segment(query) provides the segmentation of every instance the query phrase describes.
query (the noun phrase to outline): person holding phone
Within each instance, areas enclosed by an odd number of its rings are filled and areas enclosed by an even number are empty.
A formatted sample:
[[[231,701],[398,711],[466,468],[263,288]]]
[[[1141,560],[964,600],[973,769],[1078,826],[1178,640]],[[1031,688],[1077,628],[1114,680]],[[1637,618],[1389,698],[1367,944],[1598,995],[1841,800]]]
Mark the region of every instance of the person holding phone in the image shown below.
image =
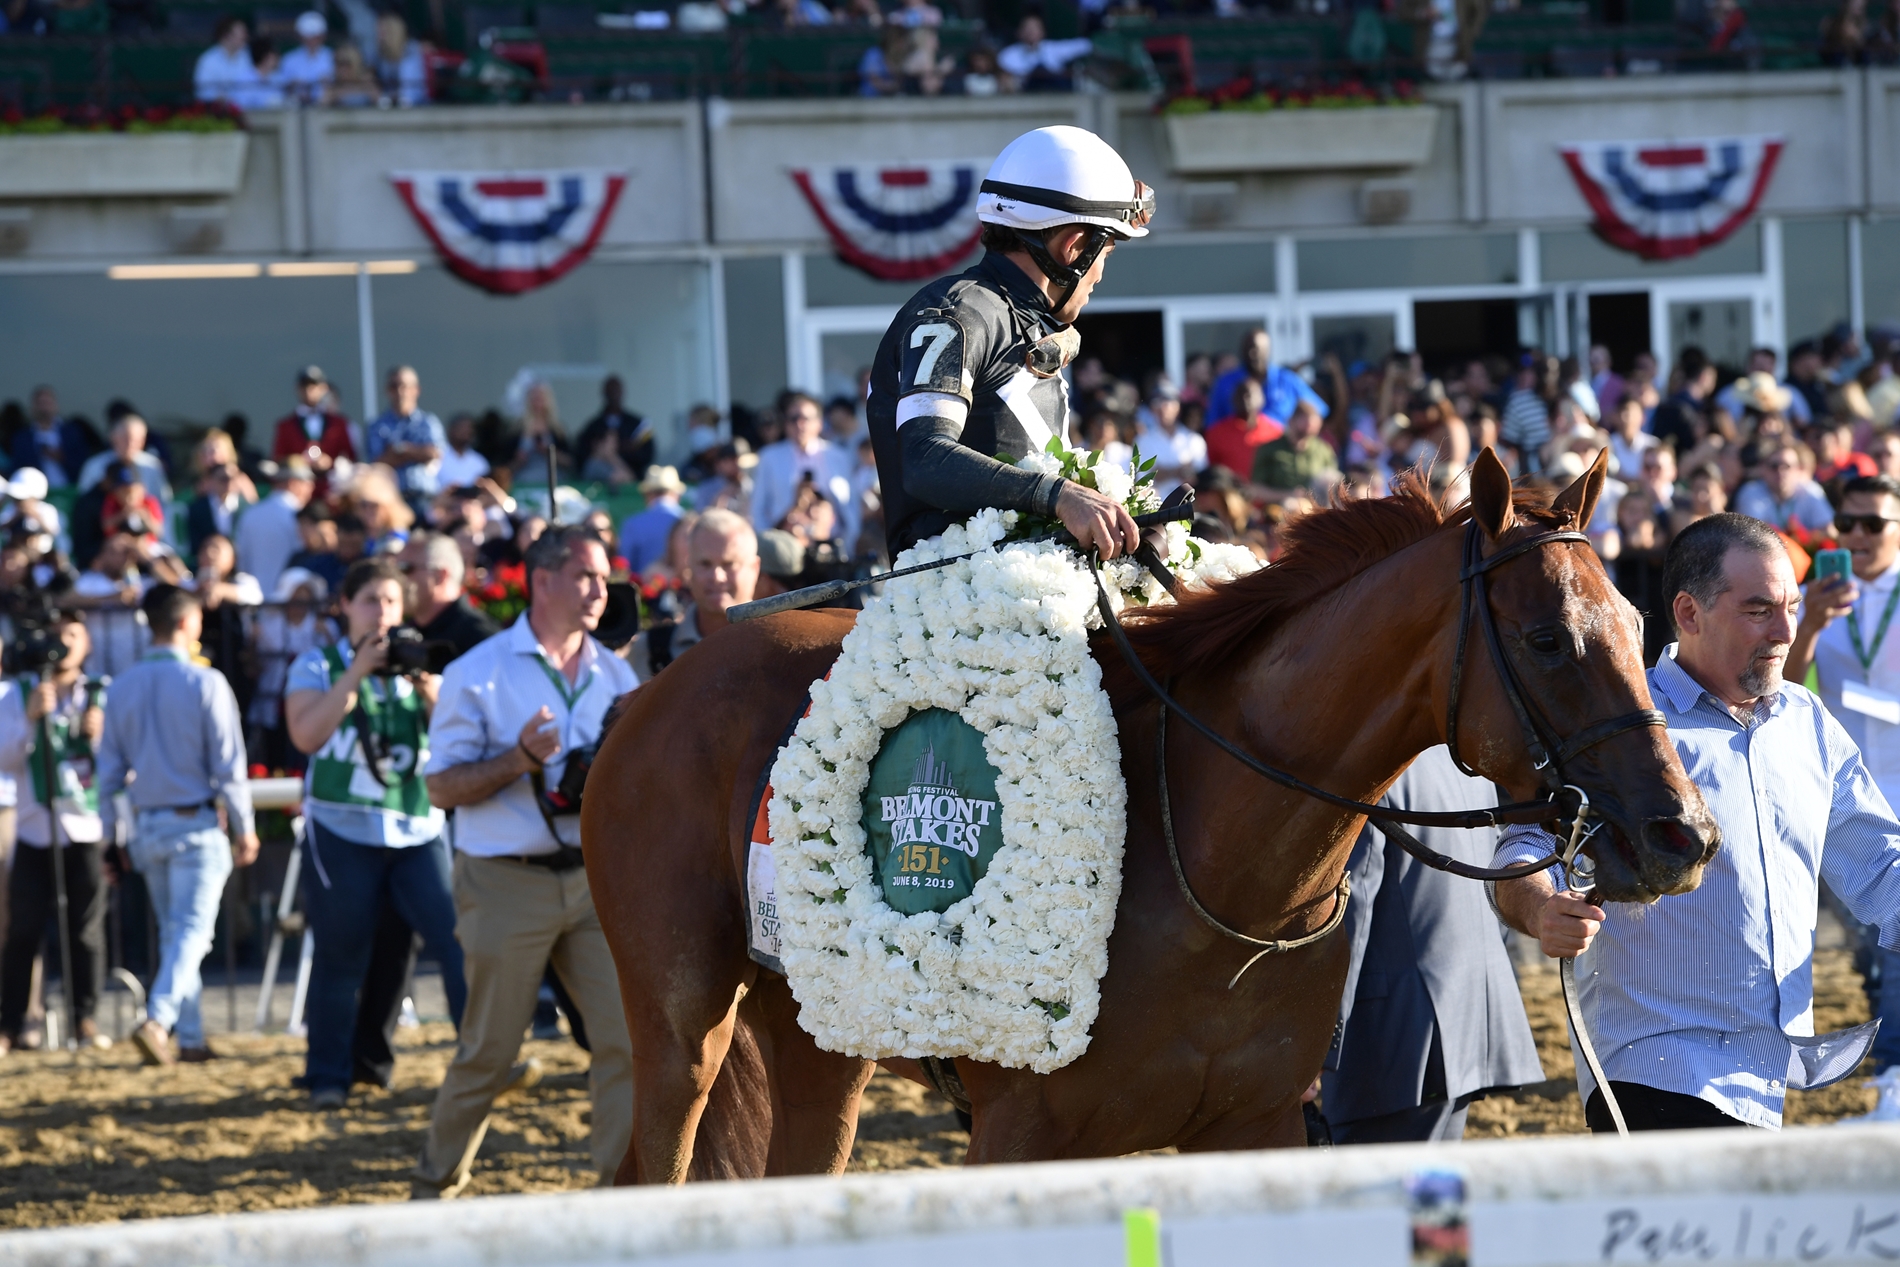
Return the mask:
[[[1858,746],[1871,775],[1890,805],[1900,803],[1900,632],[1893,628],[1900,601],[1900,482],[1889,475],[1849,479],[1833,522],[1841,549],[1819,551],[1790,653],[1786,677],[1800,682],[1813,665],[1823,702]],[[1885,1022],[1871,1054],[1880,1068],[1900,1063],[1900,953],[1871,945],[1870,976],[1879,979],[1878,1014]]]

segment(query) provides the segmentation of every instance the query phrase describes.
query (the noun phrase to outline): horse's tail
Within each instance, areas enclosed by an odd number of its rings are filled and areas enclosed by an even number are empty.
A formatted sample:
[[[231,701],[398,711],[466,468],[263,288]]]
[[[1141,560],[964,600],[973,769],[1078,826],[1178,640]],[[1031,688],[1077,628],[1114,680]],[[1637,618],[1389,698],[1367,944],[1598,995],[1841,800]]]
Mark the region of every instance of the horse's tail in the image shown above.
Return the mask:
[[[688,1177],[690,1181],[717,1179],[760,1178],[765,1177],[773,1123],[773,1114],[767,1070],[758,1039],[742,1011],[735,1021],[732,1038],[698,1125]]]

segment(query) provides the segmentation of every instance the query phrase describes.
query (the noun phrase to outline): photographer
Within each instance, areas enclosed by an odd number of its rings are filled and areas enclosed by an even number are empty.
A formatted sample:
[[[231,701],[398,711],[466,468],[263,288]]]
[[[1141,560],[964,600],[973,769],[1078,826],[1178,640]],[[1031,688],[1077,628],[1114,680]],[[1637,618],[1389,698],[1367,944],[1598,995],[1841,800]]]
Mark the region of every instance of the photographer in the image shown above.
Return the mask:
[[[411,996],[417,945],[413,929],[391,903],[385,902],[379,916],[357,1005],[356,1031],[352,1044],[353,1081],[388,1087],[395,1065],[394,1038],[405,998]],[[455,657],[465,653],[498,631],[493,621],[469,605],[462,595],[463,561],[459,549],[447,538],[433,532],[416,532],[396,558],[412,587],[409,620],[426,641],[446,643]]]
[[[435,1100],[431,1126],[414,1174],[418,1196],[453,1196],[466,1186],[494,1097],[507,1085],[549,959],[586,1017],[591,1041],[592,1159],[602,1183],[610,1183],[630,1139],[632,1110],[631,1053],[615,969],[590,896],[579,843],[579,782],[613,700],[636,685],[631,669],[590,636],[606,608],[609,559],[597,536],[582,526],[548,528],[526,552],[530,608],[510,627],[448,666],[431,727],[427,785],[433,804],[457,811],[454,874],[459,937],[466,955],[469,991],[460,1044]]]
[[[104,727],[98,684],[87,678],[83,667],[90,649],[86,626],[77,612],[55,616],[53,627],[61,657],[42,671],[36,683],[29,677],[0,697],[0,769],[20,791],[17,824],[18,843],[8,887],[9,924],[0,966],[0,1055],[18,1042],[28,1006],[33,968],[57,905],[49,805],[56,809],[66,894],[74,1032],[83,1044],[110,1045],[93,1020],[106,966],[104,923],[107,891],[103,874],[103,831],[94,779],[94,751]],[[41,751],[40,739],[46,738],[51,752]],[[52,789],[47,779],[50,756]]]
[[[359,561],[346,575],[341,593],[347,636],[336,645],[307,651],[289,669],[284,707],[291,742],[312,758],[305,774],[305,803],[310,825],[305,844],[312,877],[305,899],[315,945],[307,1008],[309,1034],[306,1077],[313,1108],[341,1108],[352,1082],[351,1038],[379,911],[385,897],[440,961],[451,1015],[459,1024],[466,995],[440,810],[432,808],[419,770],[428,753],[428,726],[440,681],[434,675],[390,665],[391,632],[403,622],[410,585],[393,558]]]

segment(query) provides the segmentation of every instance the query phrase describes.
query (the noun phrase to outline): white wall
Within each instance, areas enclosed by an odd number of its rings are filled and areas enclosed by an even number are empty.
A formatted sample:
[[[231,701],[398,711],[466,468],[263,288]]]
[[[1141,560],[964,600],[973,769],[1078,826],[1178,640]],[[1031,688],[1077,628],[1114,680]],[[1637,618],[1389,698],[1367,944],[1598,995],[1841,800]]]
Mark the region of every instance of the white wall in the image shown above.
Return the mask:
[[[1594,140],[1683,139],[1742,134],[1780,133],[1789,140],[1761,208],[1764,214],[1833,210],[1857,206],[1863,198],[1861,75],[1860,71],[1677,76],[1487,84],[1483,89],[1486,218],[1519,223],[1587,220],[1589,214],[1557,150],[1561,144]]]
[[[1473,1267],[1578,1267],[1600,1263],[1877,1262],[1900,1255],[1900,1125],[1650,1134],[1627,1141],[1587,1137],[1182,1156],[743,1182],[163,1220],[0,1235],[0,1267],[344,1267],[576,1266],[634,1262],[692,1267],[1108,1267],[1128,1261],[1123,1216],[1134,1207],[1158,1210],[1164,1261],[1174,1267],[1403,1267],[1415,1261],[1407,1184],[1421,1174],[1451,1172],[1463,1178]]]

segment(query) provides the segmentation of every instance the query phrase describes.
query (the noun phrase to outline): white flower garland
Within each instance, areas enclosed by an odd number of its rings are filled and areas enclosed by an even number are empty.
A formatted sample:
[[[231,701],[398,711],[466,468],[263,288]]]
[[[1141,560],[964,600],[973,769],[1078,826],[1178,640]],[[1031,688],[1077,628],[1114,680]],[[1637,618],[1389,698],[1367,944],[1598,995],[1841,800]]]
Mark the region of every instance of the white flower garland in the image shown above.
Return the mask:
[[[1126,803],[1116,724],[1087,640],[1087,628],[1099,622],[1093,577],[1073,551],[1050,542],[1017,542],[993,550],[1016,520],[1015,514],[987,510],[898,556],[896,569],[981,550],[977,557],[892,583],[860,615],[827,679],[813,684],[810,709],[776,759],[770,813],[783,961],[805,1028],[824,1049],[865,1057],[962,1056],[1047,1073],[1068,1064],[1087,1050],[1120,889]],[[916,711],[935,707],[955,713],[983,735],[1001,806],[1002,844],[970,895],[940,913],[901,914],[886,904],[867,853],[861,799],[886,732]],[[1185,529],[1170,533],[1170,557],[1187,583],[1222,581],[1259,565],[1248,550],[1188,542]],[[1172,601],[1146,573],[1118,562],[1107,569],[1112,604]]]

